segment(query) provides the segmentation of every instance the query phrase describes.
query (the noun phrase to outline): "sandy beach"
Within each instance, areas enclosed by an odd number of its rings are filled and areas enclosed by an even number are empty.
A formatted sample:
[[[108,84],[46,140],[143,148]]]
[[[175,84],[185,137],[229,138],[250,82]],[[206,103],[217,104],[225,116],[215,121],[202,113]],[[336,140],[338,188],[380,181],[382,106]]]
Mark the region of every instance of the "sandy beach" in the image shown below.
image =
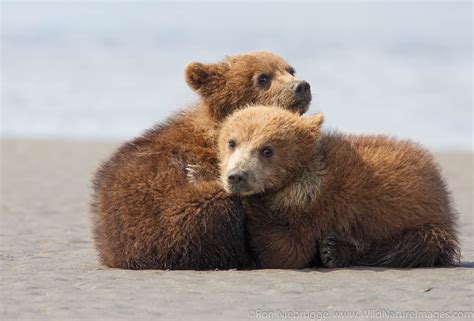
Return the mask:
[[[2,204],[1,227],[1,281],[0,286],[1,320],[155,320],[159,319],[172,320],[189,319],[214,320],[279,319],[283,320],[340,319],[369,319],[394,317],[395,313],[413,319],[433,319],[443,313],[451,319],[471,318],[473,314],[459,312],[473,310],[474,239],[472,205],[473,194],[472,177],[472,153],[436,153],[453,194],[460,217],[460,227],[462,235],[462,263],[460,267],[421,269],[354,268],[334,270],[313,270],[195,271],[131,271],[106,268],[98,264],[91,238],[88,205],[90,197],[90,180],[95,167],[118,145],[94,143],[3,140],[1,153],[2,167],[1,188]]]

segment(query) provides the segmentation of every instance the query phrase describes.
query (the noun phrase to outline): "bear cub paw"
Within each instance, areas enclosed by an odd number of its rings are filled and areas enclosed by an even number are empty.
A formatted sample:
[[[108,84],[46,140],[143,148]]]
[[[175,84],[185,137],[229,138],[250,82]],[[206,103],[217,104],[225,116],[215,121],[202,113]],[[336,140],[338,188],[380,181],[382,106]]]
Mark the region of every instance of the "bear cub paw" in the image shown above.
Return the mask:
[[[196,164],[188,164],[185,168],[185,172],[188,182],[192,183],[196,183],[204,181],[208,181],[210,180],[217,179],[217,174],[213,173],[204,167]]]
[[[323,267],[328,268],[336,268],[345,267],[353,264],[354,259],[356,252],[356,247],[349,243],[339,240],[335,236],[331,235],[322,239],[319,250],[320,250],[320,255]]]

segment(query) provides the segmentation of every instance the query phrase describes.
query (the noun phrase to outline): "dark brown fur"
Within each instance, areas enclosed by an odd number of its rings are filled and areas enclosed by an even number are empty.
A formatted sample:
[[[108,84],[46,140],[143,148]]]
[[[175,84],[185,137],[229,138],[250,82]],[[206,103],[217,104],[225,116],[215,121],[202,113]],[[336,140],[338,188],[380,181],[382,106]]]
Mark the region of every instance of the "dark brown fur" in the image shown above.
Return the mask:
[[[124,144],[112,157],[99,168],[94,179],[94,192],[92,204],[94,238],[101,262],[110,267],[133,269],[219,269],[246,267],[250,265],[244,231],[244,217],[241,205],[236,198],[227,195],[218,181],[218,161],[216,153],[216,137],[220,122],[226,115],[247,104],[256,103],[278,103],[281,107],[303,112],[308,108],[310,96],[303,99],[294,96],[290,85],[299,81],[289,73],[293,69],[281,58],[267,51],[230,57],[221,63],[213,64],[192,63],[188,66],[186,72],[186,82],[203,98],[198,105],[149,130],[142,136]],[[264,86],[257,84],[256,79],[262,73],[268,74],[272,81]]]
[[[408,141],[402,141],[382,136],[361,136],[332,133],[318,133],[322,118],[316,116],[300,118],[286,112],[264,107],[252,107],[232,115],[222,128],[220,142],[222,174],[224,178],[230,161],[246,171],[265,168],[266,174],[251,183],[260,194],[252,194],[252,187],[246,191],[244,200],[250,246],[254,252],[259,266],[265,268],[302,268],[311,266],[320,260],[326,268],[353,265],[404,267],[435,266],[453,264],[459,261],[459,248],[456,226],[457,219],[444,181],[432,156],[418,145]],[[253,161],[257,154],[251,154],[263,146],[272,146],[274,153],[271,159]],[[226,145],[228,138],[233,139],[237,147],[230,152]],[[238,155],[243,161],[239,163],[231,155]],[[263,195],[261,185],[257,180],[262,180],[265,187]],[[257,165],[265,161],[265,166]]]

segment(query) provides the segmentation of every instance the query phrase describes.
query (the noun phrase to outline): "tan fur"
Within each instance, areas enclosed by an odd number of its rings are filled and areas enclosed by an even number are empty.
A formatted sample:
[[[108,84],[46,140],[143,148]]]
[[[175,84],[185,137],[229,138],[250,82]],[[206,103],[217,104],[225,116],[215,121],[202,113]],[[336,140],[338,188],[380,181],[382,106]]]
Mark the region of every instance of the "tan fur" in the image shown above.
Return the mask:
[[[300,81],[289,73],[292,69],[283,58],[268,52],[257,52],[228,57],[225,61],[213,64],[193,63],[186,68],[186,82],[201,96],[201,101],[194,107],[182,112],[149,130],[143,135],[122,145],[114,155],[100,167],[95,176],[92,206],[94,239],[102,263],[111,267],[138,269],[156,268],[161,269],[205,269],[247,267],[251,264],[246,245],[242,207],[237,198],[228,196],[220,186],[217,169],[216,139],[221,120],[227,115],[247,104],[258,103],[270,104],[278,102],[280,107],[301,113],[307,110],[311,95],[302,98],[293,94],[292,85]],[[261,86],[254,80],[264,72],[272,79],[266,86]]]
[[[256,179],[249,182],[250,187],[244,192],[249,240],[260,267],[271,268],[301,268],[314,265],[320,254],[324,264],[330,267],[354,264],[390,266],[426,266],[451,264],[459,259],[456,219],[445,184],[431,155],[415,143],[381,136],[362,136],[320,132],[322,119],[320,115],[302,118],[282,110],[262,106],[249,108],[232,114],[223,125],[219,139],[221,178],[226,190],[230,190],[226,178],[230,169],[228,161],[234,153],[239,153],[244,162],[234,161],[244,171]],[[264,146],[272,146],[274,153],[270,159],[263,159],[258,152]],[[235,140],[236,147],[230,151],[227,145],[229,139]],[[266,168],[264,173],[254,174],[262,168]]]

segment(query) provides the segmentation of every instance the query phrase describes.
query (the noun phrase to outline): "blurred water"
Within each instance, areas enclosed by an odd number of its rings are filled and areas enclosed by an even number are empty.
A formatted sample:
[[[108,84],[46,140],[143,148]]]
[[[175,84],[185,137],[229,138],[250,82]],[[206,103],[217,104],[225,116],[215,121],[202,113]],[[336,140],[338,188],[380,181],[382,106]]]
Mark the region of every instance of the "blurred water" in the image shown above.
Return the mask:
[[[383,133],[416,139],[435,149],[472,149],[472,4],[468,3],[313,3],[180,3],[34,2],[15,3],[2,3],[2,137],[12,137],[111,140],[130,138],[181,108],[193,103],[197,98],[186,85],[183,78],[184,65],[194,60],[212,62],[231,54],[262,49],[272,50],[287,58],[296,68],[298,76],[310,81],[315,96],[310,112],[325,111],[326,127],[361,133]]]

